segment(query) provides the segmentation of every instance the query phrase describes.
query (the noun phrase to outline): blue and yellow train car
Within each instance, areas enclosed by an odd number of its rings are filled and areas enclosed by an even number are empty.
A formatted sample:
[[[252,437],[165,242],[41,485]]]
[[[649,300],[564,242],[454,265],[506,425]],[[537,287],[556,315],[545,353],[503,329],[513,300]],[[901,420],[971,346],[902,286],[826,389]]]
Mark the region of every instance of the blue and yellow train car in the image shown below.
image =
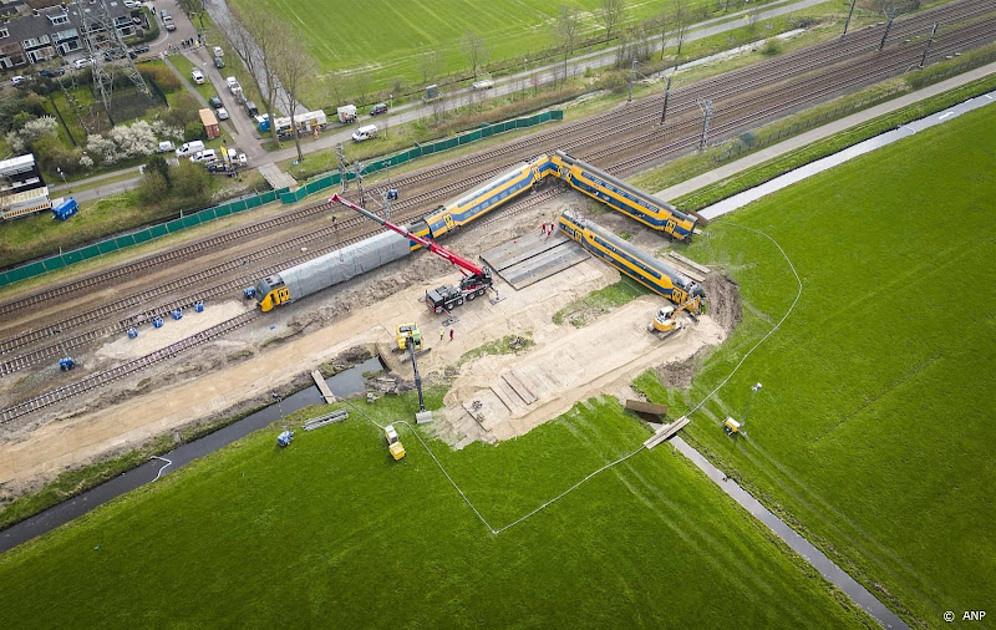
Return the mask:
[[[558,170],[557,175],[574,189],[655,230],[665,232],[676,240],[689,241],[696,226],[696,218],[681,212],[671,205],[655,198],[593,166],[570,156],[562,151],[558,151],[550,158]]]
[[[454,229],[468,224],[480,218],[493,210],[528,192],[548,175],[557,173],[557,169],[548,156],[542,155],[533,160],[524,162],[512,169],[457,197],[446,202],[413,226],[413,232],[418,235],[437,239]],[[417,249],[419,244],[412,242],[412,250]]]
[[[695,299],[703,300],[706,296],[701,286],[683,274],[624,240],[602,227],[569,211],[565,211],[558,219],[559,229],[570,238],[574,240],[591,253],[656,293],[679,305]]]

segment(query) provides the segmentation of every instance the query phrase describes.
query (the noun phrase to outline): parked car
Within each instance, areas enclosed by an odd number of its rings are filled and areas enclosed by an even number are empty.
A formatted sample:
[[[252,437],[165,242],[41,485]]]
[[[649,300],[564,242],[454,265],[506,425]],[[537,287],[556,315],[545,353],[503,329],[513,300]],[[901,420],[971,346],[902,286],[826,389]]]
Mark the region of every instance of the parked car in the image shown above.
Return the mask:
[[[377,125],[366,125],[359,128],[351,135],[353,142],[362,142],[371,139],[376,136],[378,130]]]
[[[169,152],[175,149],[173,142],[168,140],[166,141],[161,141],[159,142],[157,151],[161,153]]]
[[[248,115],[252,118],[258,117],[259,113],[258,109],[254,101],[249,100],[245,102],[245,108]]]
[[[213,60],[214,64],[217,69],[221,69],[225,67],[225,63],[221,56],[215,56]]]
[[[167,31],[171,32],[176,30],[176,26],[172,18],[169,14],[165,14],[162,18],[163,24]]]
[[[214,95],[208,99],[208,102],[211,107],[215,109],[219,109],[223,107],[222,101],[218,95]]]
[[[193,155],[204,150],[205,146],[203,141],[197,140],[189,142],[183,144],[174,151],[177,158]]]
[[[61,76],[65,74],[65,70],[62,68],[47,68],[38,72],[39,76],[47,78],[56,78]]]
[[[200,85],[204,84],[206,81],[204,76],[200,69],[194,69],[191,73],[192,78],[195,84]]]
[[[219,46],[214,46],[213,49],[213,53],[215,57],[223,57],[224,53],[223,49]]]
[[[216,112],[218,120],[221,121],[227,120],[231,117],[224,107],[219,107]]]
[[[475,81],[472,85],[472,89],[477,91],[492,89],[494,86],[494,81],[488,79],[484,80]]]
[[[82,59],[77,59],[73,62],[73,66],[77,69],[81,69],[92,65],[92,59],[88,58],[80,58]]]
[[[382,102],[374,105],[369,111],[369,115],[374,116],[382,114],[387,113],[388,109],[388,105]]]
[[[137,0],[123,0],[123,4],[126,8],[133,9],[137,9],[141,7],[141,3]]]
[[[131,51],[137,54],[144,54],[150,52],[150,46],[147,44],[142,44],[132,47]]]
[[[28,81],[28,77],[21,75],[16,75],[11,78],[11,85],[16,86],[22,85]]]
[[[189,158],[191,162],[197,163],[208,164],[216,162],[218,158],[214,149],[206,149],[198,152]]]
[[[234,76],[229,76],[225,78],[228,89],[231,91],[234,87],[239,85],[238,79]]]

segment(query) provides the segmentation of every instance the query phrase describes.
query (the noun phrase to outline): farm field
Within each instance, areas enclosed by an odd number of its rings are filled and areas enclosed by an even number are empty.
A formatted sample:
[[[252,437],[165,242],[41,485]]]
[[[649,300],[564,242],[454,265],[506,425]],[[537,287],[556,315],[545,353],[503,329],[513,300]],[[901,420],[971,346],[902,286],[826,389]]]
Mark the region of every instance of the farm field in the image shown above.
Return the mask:
[[[385,87],[395,79],[417,84],[421,79],[418,55],[437,50],[443,60],[436,72],[445,74],[470,67],[461,42],[465,32],[473,31],[486,40],[491,62],[514,59],[518,68],[524,56],[534,63],[534,55],[556,46],[552,27],[561,5],[537,0],[500,0],[489,2],[470,0],[428,0],[412,5],[384,0],[371,0],[360,5],[341,0],[270,0],[234,0],[234,5],[244,11],[265,11],[289,23],[305,40],[307,46],[323,71],[343,74],[336,81],[349,82],[357,75],[365,75],[375,87]],[[571,4],[581,11],[581,40],[605,30],[596,12],[601,0],[580,0]],[[626,20],[630,23],[648,19],[660,13],[664,3],[644,0],[627,2]],[[701,6],[715,7],[715,3],[693,0],[682,6],[693,14]],[[354,88],[345,92],[359,92]]]
[[[685,437],[792,523],[888,605],[915,625],[941,625],[941,613],[984,607],[991,599],[996,577],[996,547],[990,529],[996,515],[991,490],[996,470],[990,447],[996,437],[991,397],[996,341],[993,261],[996,257],[996,229],[991,218],[995,181],[996,108],[989,106],[796,185],[710,225],[690,251],[693,258],[723,265],[743,286],[745,322],[722,350],[711,357],[690,390],[664,392],[652,374],[641,376],[637,385],[678,413],[700,399],[784,313],[796,294],[796,284],[778,250],[760,235],[742,228],[764,231],[779,242],[802,276],[804,289],[796,310],[780,329],[694,419]],[[719,427],[725,416],[745,417],[748,437],[732,441]],[[764,385],[750,404],[752,383]]]
[[[261,431],[39,540],[0,556],[0,626],[92,627],[185,625],[211,628],[251,619],[254,625],[358,627],[395,625],[400,617],[410,626],[465,626],[672,625],[769,627],[821,619],[821,627],[853,627],[872,622],[785,548],[684,459],[668,448],[643,452],[544,511],[495,537],[453,490],[409,429],[401,429],[409,455],[402,463],[390,462],[379,431],[356,412],[368,413],[382,423],[412,414],[415,400],[408,396],[353,408],[349,421],[298,436],[286,451],[274,446],[275,429]],[[500,528],[596,468],[637,446],[649,434],[614,401],[594,399],[522,438],[495,447],[478,444],[457,452],[436,441],[431,446],[488,520]],[[438,406],[441,391],[430,398]]]

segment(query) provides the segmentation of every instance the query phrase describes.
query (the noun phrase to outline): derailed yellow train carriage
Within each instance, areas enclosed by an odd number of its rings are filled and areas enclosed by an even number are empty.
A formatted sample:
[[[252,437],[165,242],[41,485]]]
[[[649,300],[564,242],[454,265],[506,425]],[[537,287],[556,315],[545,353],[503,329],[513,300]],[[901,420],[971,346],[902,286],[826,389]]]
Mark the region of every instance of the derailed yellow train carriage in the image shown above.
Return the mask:
[[[665,233],[679,241],[690,241],[697,223],[696,218],[680,211],[672,205],[660,200],[585,162],[573,157],[562,151],[557,151],[550,159],[557,170],[556,175],[574,189],[606,205],[613,210],[629,217],[654,230]]]
[[[700,285],[683,274],[624,240],[602,227],[569,211],[565,211],[558,219],[558,227],[566,235],[580,244],[588,251],[654,292],[679,305],[683,305],[690,301],[698,301],[694,310],[698,310],[699,305],[705,297],[704,291]]]

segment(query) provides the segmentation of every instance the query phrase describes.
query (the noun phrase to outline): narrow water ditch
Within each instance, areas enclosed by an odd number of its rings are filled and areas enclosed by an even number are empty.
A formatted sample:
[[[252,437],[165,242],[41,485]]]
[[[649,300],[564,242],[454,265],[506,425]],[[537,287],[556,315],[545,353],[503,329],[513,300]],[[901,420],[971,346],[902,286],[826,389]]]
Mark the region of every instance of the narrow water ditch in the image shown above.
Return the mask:
[[[197,459],[213,452],[255,431],[270,425],[288,414],[307,406],[323,404],[324,401],[316,386],[310,386],[211,433],[178,447],[91,489],[43,511],[0,532],[0,553],[54,529],[129,491],[156,480],[160,473],[164,476]],[[374,356],[325,380],[336,397],[343,398],[366,392],[364,373],[380,371],[383,367],[379,357]]]

